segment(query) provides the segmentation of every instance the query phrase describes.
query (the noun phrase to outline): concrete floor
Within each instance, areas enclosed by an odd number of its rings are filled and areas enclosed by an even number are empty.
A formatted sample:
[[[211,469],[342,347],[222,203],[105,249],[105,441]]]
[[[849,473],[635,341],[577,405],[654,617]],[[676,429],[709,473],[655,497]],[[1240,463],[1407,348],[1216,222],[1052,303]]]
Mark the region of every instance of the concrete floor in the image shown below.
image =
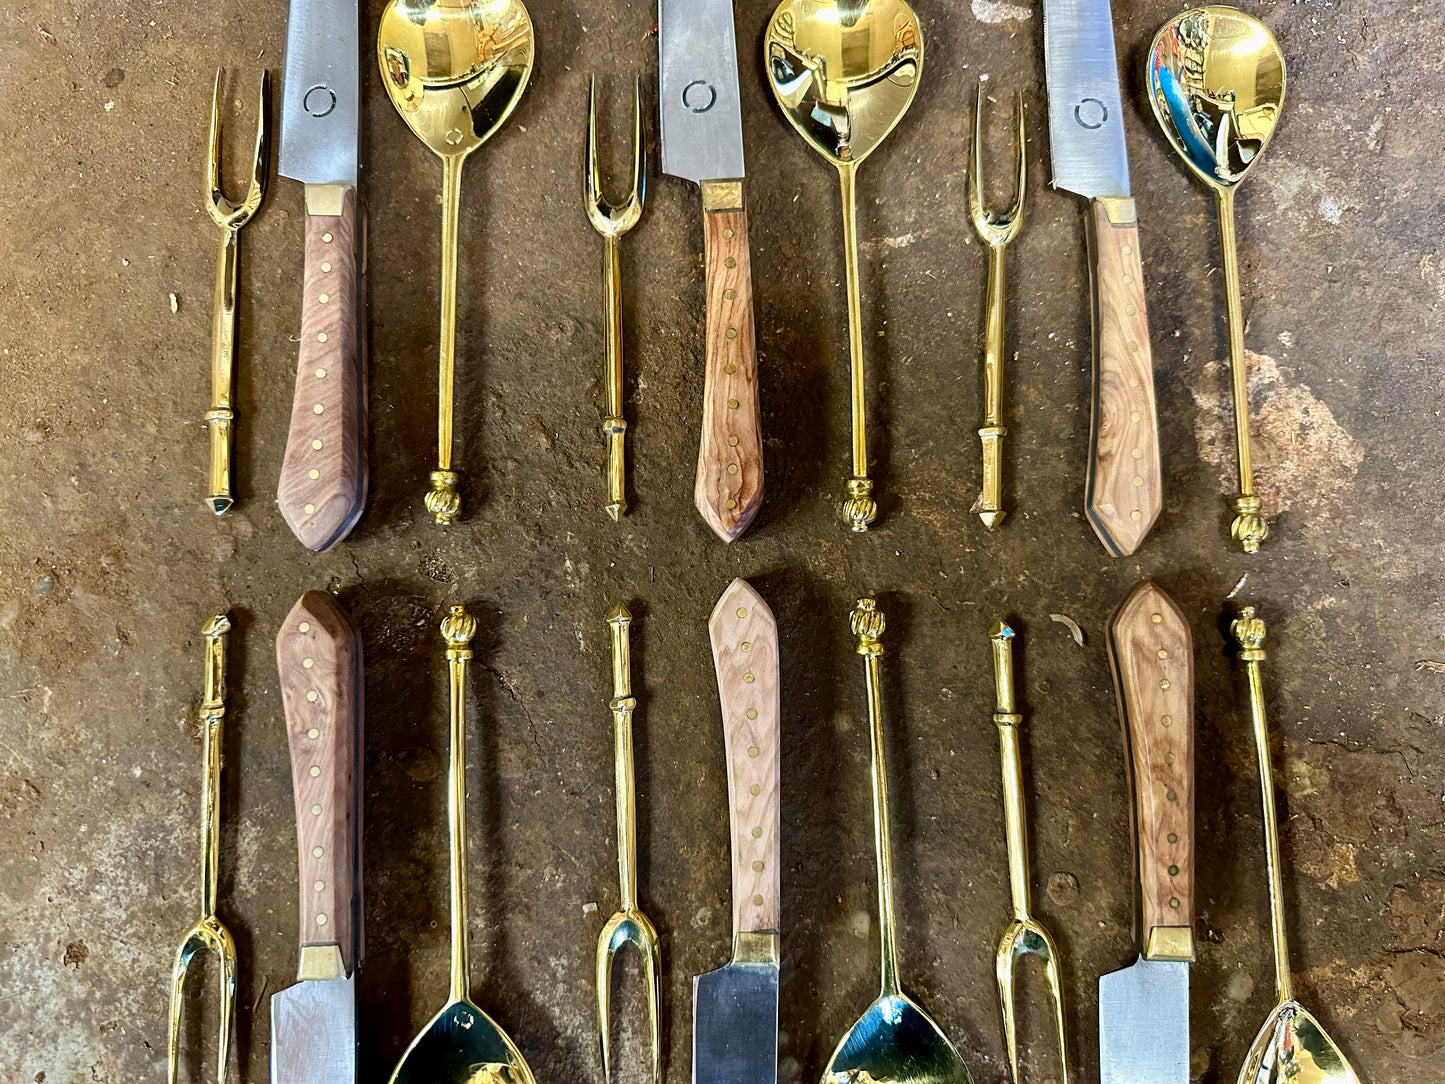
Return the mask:
[[[292,981],[296,946],[294,818],[272,639],[303,589],[333,588],[361,625],[367,656],[366,964],[361,981],[363,1080],[378,1082],[446,994],[445,678],[436,626],[444,605],[462,599],[484,616],[473,689],[471,882],[475,998],[511,1032],[542,1082],[596,1080],[591,963],[599,925],[616,905],[605,612],[619,600],[635,611],[642,901],[664,934],[668,1080],[689,1074],[690,976],[724,961],[729,934],[725,776],[705,617],[731,576],[748,576],[779,615],[784,667],[783,1084],[811,1081],[876,989],[877,947],[862,675],[846,629],[853,598],[877,590],[889,620],[885,665],[903,978],[986,1083],[1005,1079],[990,960],[1008,902],[986,630],[1001,615],[1020,627],[1037,909],[1063,949],[1077,1079],[1097,1074],[1096,977],[1132,959],[1128,803],[1103,631],[1110,611],[1141,578],[1155,577],[1189,615],[1196,641],[1200,946],[1191,997],[1195,1078],[1227,1084],[1273,1000],[1256,772],[1241,683],[1221,633],[1234,604],[1253,600],[1271,622],[1266,680],[1275,730],[1297,991],[1373,1081],[1438,1079],[1445,1038],[1445,578],[1440,567],[1445,229],[1438,179],[1442,63],[1435,5],[1373,0],[1248,3],[1283,43],[1291,80],[1283,128],[1241,195],[1241,241],[1260,483],[1274,532],[1261,555],[1235,553],[1223,535],[1232,474],[1220,283],[1211,201],[1165,147],[1139,94],[1142,53],[1173,2],[1116,4],[1134,185],[1139,200],[1165,453],[1167,509],[1137,558],[1110,560],[1080,517],[1090,339],[1080,204],[1049,189],[1040,17],[1030,4],[920,2],[929,57],[914,110],[860,174],[863,272],[881,524],[867,537],[848,536],[834,518],[847,458],[846,341],[836,183],[775,110],[757,57],[771,0],[737,0],[767,461],[767,500],[754,530],[731,548],[717,543],[691,507],[703,309],[698,192],[654,171],[644,220],[624,245],[633,512],[618,526],[602,513],[600,249],[579,200],[587,72],[601,74],[616,173],[633,72],[656,94],[652,5],[532,0],[540,66],[513,121],[468,166],[463,213],[459,460],[471,498],[465,522],[443,532],[420,514],[433,438],[439,168],[396,118],[367,62],[365,187],[370,209],[372,503],[352,538],[329,556],[303,552],[273,506],[293,382],[301,260],[300,186],[281,179],[243,238],[237,509],[219,520],[202,510],[214,231],[198,200],[213,67],[227,66],[232,175],[242,173],[260,68],[281,74],[284,4],[123,0],[96,6],[20,0],[1,12],[0,372],[0,1080],[57,1083],[156,1079],[163,1070],[168,969],[177,938],[196,913],[201,621],[220,606],[235,611],[223,810],[222,915],[241,943],[238,1080],[267,1080],[267,995]],[[989,128],[1006,149],[1006,94],[1020,88],[1029,108],[1030,209],[1013,258],[1008,493],[1015,515],[992,537],[967,512],[976,488],[983,254],[968,225],[964,175],[972,87],[983,74],[999,100]],[[1049,1036],[1036,1012],[1027,1027],[1039,1082],[1050,1077]],[[644,1057],[633,1027],[621,1078],[642,1080]],[[186,1011],[215,1013],[209,989]],[[1055,613],[1084,629],[1077,647]]]

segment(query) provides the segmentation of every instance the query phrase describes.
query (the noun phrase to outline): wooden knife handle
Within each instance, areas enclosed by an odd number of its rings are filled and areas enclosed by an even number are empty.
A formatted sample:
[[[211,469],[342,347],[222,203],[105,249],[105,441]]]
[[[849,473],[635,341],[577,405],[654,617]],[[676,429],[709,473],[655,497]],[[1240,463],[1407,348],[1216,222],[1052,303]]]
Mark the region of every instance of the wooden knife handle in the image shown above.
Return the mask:
[[[747,530],[761,504],[763,492],[762,444],[747,217],[743,207],[740,182],[703,184],[706,300],[705,380],[702,426],[694,494],[695,506],[717,535],[728,543]]]
[[[300,921],[303,977],[334,978],[349,974],[355,965],[359,940],[359,870],[361,741],[363,665],[360,637],[352,622],[329,593],[315,590],[306,592],[288,614],[276,640],[277,660],[287,725],[298,830],[300,882]],[[309,960],[336,958],[324,949],[338,948],[343,974],[306,973]]]
[[[1099,197],[1091,201],[1087,223],[1091,262],[1094,358],[1090,450],[1086,484],[1086,513],[1097,535],[1113,556],[1125,556],[1136,552],[1156,520],[1162,507],[1162,477],[1152,364],[1134,200],[1127,197]]]
[[[315,551],[327,551],[343,539],[361,516],[366,493],[365,430],[366,407],[359,338],[359,304],[354,192],[347,190],[339,215],[306,214],[304,288],[297,377],[289,433],[278,488],[278,503],[284,519],[303,544]]]
[[[745,580],[735,579],[719,600],[708,622],[723,720],[730,810],[733,917],[734,934],[779,929],[780,870],[779,741],[779,668],[776,620],[768,605]]]
[[[1137,844],[1142,952],[1149,959],[1192,959],[1194,860],[1193,682],[1194,670],[1191,633],[1183,613],[1153,581],[1146,581],[1127,598],[1115,615],[1110,626],[1109,653],[1124,734],[1135,813],[1134,835]]]

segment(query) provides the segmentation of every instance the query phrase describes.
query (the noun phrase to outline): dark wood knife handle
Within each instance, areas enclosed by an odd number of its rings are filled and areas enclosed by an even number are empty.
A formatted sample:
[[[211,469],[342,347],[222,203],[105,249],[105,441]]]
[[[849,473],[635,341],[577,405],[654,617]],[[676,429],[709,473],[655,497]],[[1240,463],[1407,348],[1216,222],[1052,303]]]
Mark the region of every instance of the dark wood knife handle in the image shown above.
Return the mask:
[[[704,232],[706,313],[704,403],[694,497],[696,507],[717,535],[728,543],[748,529],[761,504],[763,493],[762,440],[747,215],[743,207],[740,183],[704,183]]]
[[[780,872],[780,724],[779,665],[776,621],[768,605],[745,580],[735,579],[719,600],[708,622],[723,720],[730,811],[733,927],[735,933],[779,930]]]
[[[355,967],[359,945],[359,869],[361,741],[363,666],[360,636],[348,616],[329,593],[312,590],[303,595],[286,617],[275,644],[287,728],[298,831],[300,883],[300,938],[304,967],[309,946],[337,946],[346,975]],[[309,977],[344,977],[318,974]]]
[[[297,376],[289,433],[277,493],[282,516],[304,546],[317,551],[329,550],[344,538],[362,514],[366,490],[366,408],[360,344],[357,246],[355,239],[355,195],[347,191],[339,216],[306,214],[304,288]]]
[[[1135,813],[1134,833],[1137,849],[1142,952],[1150,959],[1192,959],[1194,865],[1193,662],[1192,639],[1187,620],[1176,605],[1153,581],[1146,581],[1127,598],[1111,620],[1109,651],[1127,753]]]
[[[1152,361],[1134,200],[1127,197],[1102,197],[1091,200],[1087,228],[1091,258],[1094,357],[1090,452],[1086,483],[1086,511],[1090,523],[1107,550],[1116,557],[1130,555],[1139,548],[1162,509],[1162,477]]]

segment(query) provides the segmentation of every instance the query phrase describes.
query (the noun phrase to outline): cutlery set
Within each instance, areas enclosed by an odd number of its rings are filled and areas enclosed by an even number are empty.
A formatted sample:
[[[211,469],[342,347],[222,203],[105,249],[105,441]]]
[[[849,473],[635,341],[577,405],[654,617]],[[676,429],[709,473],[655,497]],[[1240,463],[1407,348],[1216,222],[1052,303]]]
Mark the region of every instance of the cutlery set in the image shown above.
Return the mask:
[[[361,518],[368,490],[364,293],[358,229],[359,23],[355,0],[291,0],[282,106],[280,173],[305,184],[305,264],[296,392],[277,501],[289,529],[313,551],[333,549]],[[300,896],[297,982],[271,995],[271,1084],[356,1084],[358,976],[364,952],[361,843],[364,728],[362,633],[329,592],[307,591],[284,619],[275,642],[295,798]],[[1101,1084],[1187,1084],[1194,915],[1194,647],[1187,617],[1154,582],[1142,583],[1113,614],[1107,639],[1133,805],[1138,961],[1098,980]],[[1085,197],[1093,314],[1093,404],[1085,489],[1086,518],[1111,555],[1134,554],[1163,509],[1162,472],[1136,207],[1131,192],[1108,0],[1044,0],[1044,38],[1054,184]],[[704,385],[694,503],[711,530],[728,543],[747,531],[763,500],[762,433],[735,30],[730,0],[658,0],[661,170],[699,186],[705,277]],[[708,619],[726,768],[732,884],[732,949],[725,965],[693,979],[692,1084],[775,1084],[778,1074],[783,826],[779,634],[773,610],[746,580],[733,579]],[[909,111],[923,71],[924,31],[906,0],[782,0],[762,33],[765,76],[784,118],[837,172],[842,202],[853,456],[840,510],[849,530],[866,532],[879,517],[867,445],[867,376],[858,267],[857,170]],[[513,114],[536,63],[535,28],[521,0],[390,0],[381,15],[375,51],[387,95],[407,126],[442,162],[437,454],[424,505],[441,526],[461,517],[463,492],[453,456],[461,167]],[[1269,534],[1252,478],[1233,192],[1273,135],[1285,89],[1282,52],[1264,25],[1230,7],[1202,7],[1181,13],[1155,36],[1145,81],[1165,138],[1216,194],[1225,283],[1239,476],[1230,535],[1251,554]],[[956,1045],[901,987],[880,674],[886,618],[874,597],[862,597],[848,617],[866,688],[881,972],[879,996],[839,1041],[822,1084],[972,1084]],[[520,1048],[471,998],[467,929],[466,690],[477,617],[453,604],[439,624],[450,687],[450,981],[446,1002],[407,1049],[389,1078],[394,1084],[534,1084]],[[1020,1082],[1016,969],[1031,956],[1044,970],[1063,1084],[1072,1061],[1060,947],[1033,914],[1014,629],[1000,620],[989,631],[1011,907],[993,963],[1010,1082]],[[613,962],[630,945],[641,957],[654,1084],[663,1082],[663,943],[639,902],[630,611],[619,603],[608,614],[619,902],[595,944],[596,1033],[604,1082],[615,1068],[610,1028]],[[1359,1084],[1340,1050],[1292,993],[1282,909],[1283,882],[1261,674],[1265,624],[1248,605],[1230,627],[1246,677],[1261,779],[1278,1002],[1249,1051],[1239,1084]],[[202,917],[186,934],[172,967],[168,1059],[174,1084],[186,974],[198,951],[220,959],[219,1084],[226,1081],[235,1016],[236,946],[216,916],[221,750],[229,617],[218,612],[204,625]],[[1008,209],[987,210],[983,196],[983,88],[979,84],[968,178],[969,218],[988,251],[979,495],[972,509],[991,531],[1004,521],[1005,248],[1022,229],[1027,183],[1023,97],[1015,105],[1016,180]],[[596,86],[590,85],[583,185],[586,214],[602,240],[607,514],[617,521],[627,512],[620,239],[640,222],[647,191],[641,82],[634,89],[631,188],[617,205],[605,197],[598,162]],[[230,203],[219,188],[219,72],[208,138],[207,208],[222,232],[215,291],[208,508],[218,516],[231,508],[232,384],[238,232],[263,203],[269,154],[269,79],[263,72],[253,178],[242,203]]]

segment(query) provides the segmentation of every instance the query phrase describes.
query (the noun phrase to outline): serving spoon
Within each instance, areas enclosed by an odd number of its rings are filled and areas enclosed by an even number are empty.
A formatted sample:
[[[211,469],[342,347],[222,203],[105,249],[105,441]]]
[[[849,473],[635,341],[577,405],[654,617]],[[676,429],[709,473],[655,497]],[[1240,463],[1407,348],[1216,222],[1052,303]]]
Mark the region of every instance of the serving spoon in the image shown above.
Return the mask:
[[[786,118],[811,146],[837,168],[841,190],[849,320],[853,470],[842,515],[853,532],[866,531],[876,518],[877,506],[872,497],[873,482],[868,476],[863,339],[858,267],[855,177],[857,167],[897,125],[915,96],[924,56],[920,22],[905,0],[783,0],[770,20],[765,37],[765,63],[769,83]]]
[[[1234,215],[1234,191],[1265,149],[1277,125],[1283,102],[1286,79],[1283,51],[1265,24],[1231,7],[1209,6],[1184,11],[1160,28],[1151,47],[1146,78],[1153,113],[1174,150],[1215,193],[1225,283],[1232,394],[1239,491],[1230,503],[1234,515],[1230,534],[1246,553],[1256,552],[1269,533],[1254,486],[1249,431],[1248,391]]]
[[[892,887],[892,868],[886,770],[883,739],[879,660],[884,651],[880,641],[886,620],[873,598],[859,598],[850,616],[850,627],[857,639],[856,652],[864,658],[870,723],[872,789],[878,880],[879,924],[881,943],[881,994],[839,1042],[822,1077],[822,1084],[974,1084],[957,1050],[927,1013],[901,990],[898,971]]]
[[[441,308],[439,358],[438,456],[424,503],[437,524],[451,524],[460,513],[459,476],[452,468],[455,329],[456,325],[458,228],[462,166],[467,156],[489,139],[511,114],[527,84],[535,59],[534,33],[529,14],[520,0],[390,0],[381,16],[377,45],[383,84],[395,108],[410,128],[443,161]]]

